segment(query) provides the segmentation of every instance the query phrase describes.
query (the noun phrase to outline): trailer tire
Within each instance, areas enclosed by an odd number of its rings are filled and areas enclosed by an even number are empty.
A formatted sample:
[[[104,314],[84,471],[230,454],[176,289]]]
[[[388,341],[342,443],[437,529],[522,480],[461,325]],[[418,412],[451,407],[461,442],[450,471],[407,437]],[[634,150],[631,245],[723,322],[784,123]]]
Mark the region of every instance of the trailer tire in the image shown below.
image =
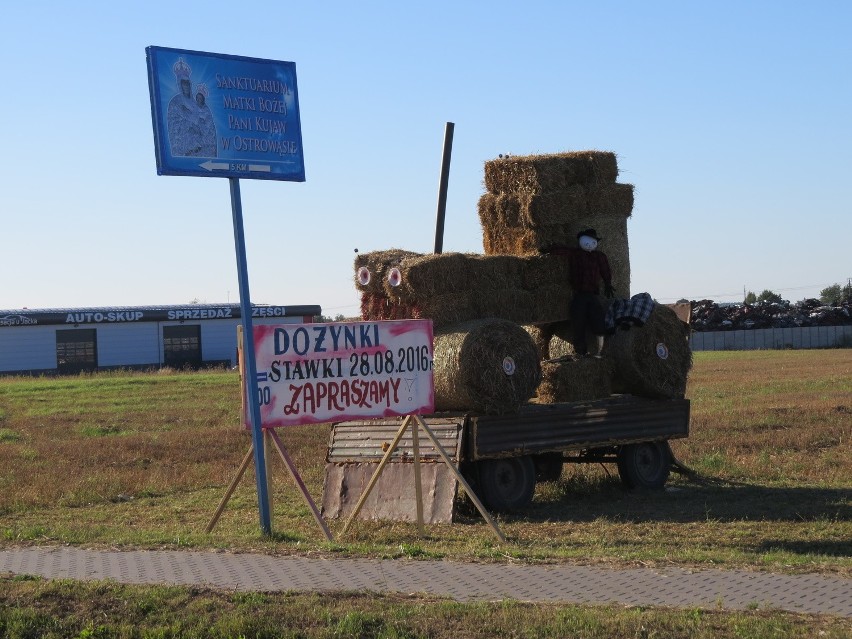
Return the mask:
[[[519,457],[483,460],[478,462],[479,472],[479,483],[484,504],[493,511],[502,512],[525,508],[532,501],[536,480],[536,472],[534,463],[531,457],[526,456]]]
[[[617,463],[620,479],[627,488],[654,489],[659,489],[664,486],[669,476],[671,464],[671,452],[667,441],[653,441],[621,446],[618,454]]]
[[[563,468],[563,456],[560,451],[555,453],[544,453],[533,456],[536,472],[536,480],[540,482],[549,482],[558,481],[561,476]]]

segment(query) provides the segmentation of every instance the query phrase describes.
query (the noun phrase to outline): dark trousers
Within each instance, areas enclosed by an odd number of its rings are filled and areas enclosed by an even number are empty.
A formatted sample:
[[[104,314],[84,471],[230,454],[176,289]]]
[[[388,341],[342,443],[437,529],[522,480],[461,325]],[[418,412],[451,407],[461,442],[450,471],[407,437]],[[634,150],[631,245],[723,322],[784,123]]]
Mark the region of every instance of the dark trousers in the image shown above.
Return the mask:
[[[577,354],[584,355],[588,353],[588,347],[586,339],[587,330],[598,335],[605,335],[605,313],[597,295],[593,293],[580,293],[574,294],[570,307],[574,341],[573,345]]]

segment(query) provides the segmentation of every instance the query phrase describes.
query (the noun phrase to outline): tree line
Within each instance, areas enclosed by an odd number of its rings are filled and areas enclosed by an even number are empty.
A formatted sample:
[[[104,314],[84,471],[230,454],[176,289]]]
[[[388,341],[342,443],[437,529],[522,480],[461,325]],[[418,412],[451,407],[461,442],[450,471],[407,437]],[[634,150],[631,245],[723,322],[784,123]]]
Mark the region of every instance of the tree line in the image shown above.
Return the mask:
[[[821,290],[819,300],[824,304],[828,306],[837,306],[852,303],[852,280],[849,280],[845,286],[838,283],[829,286]],[[766,289],[757,295],[751,290],[745,295],[744,304],[769,303],[781,303],[784,301],[780,295],[770,290]]]

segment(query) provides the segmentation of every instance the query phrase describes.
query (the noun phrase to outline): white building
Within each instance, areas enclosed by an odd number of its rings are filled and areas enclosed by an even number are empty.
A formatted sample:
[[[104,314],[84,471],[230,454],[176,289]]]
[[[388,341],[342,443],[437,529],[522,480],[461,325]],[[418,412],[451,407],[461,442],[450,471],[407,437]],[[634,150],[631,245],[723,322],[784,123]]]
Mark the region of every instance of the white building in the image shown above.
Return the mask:
[[[70,374],[101,369],[119,368],[196,367],[208,365],[236,365],[237,341],[237,327],[240,323],[240,306],[236,304],[213,305],[193,304],[182,306],[160,306],[0,310],[0,374]],[[322,312],[319,305],[284,306],[254,305],[252,316],[253,324],[307,323]]]

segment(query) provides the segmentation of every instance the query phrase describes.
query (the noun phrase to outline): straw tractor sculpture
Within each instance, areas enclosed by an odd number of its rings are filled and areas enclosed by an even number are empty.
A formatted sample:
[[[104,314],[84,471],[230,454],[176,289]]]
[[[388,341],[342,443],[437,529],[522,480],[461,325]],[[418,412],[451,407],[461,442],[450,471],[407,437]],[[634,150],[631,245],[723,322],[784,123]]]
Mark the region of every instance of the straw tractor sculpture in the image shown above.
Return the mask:
[[[629,298],[630,272],[627,225],[633,206],[633,185],[616,183],[618,169],[614,153],[584,150],[550,155],[507,157],[485,162],[485,192],[479,200],[478,211],[483,231],[484,254],[422,254],[396,249],[357,254],[355,261],[355,284],[361,295],[361,313],[364,320],[431,318],[435,332],[434,369],[436,411],[471,411],[495,414],[513,413],[528,400],[546,403],[600,399],[619,392],[654,398],[683,397],[691,359],[686,327],[667,306],[656,304],[644,325],[616,331],[606,338],[599,357],[576,357],[572,346],[569,308],[573,293],[569,276],[570,262],[562,256],[546,253],[547,246],[574,244],[579,231],[593,226],[602,237],[618,297]]]

